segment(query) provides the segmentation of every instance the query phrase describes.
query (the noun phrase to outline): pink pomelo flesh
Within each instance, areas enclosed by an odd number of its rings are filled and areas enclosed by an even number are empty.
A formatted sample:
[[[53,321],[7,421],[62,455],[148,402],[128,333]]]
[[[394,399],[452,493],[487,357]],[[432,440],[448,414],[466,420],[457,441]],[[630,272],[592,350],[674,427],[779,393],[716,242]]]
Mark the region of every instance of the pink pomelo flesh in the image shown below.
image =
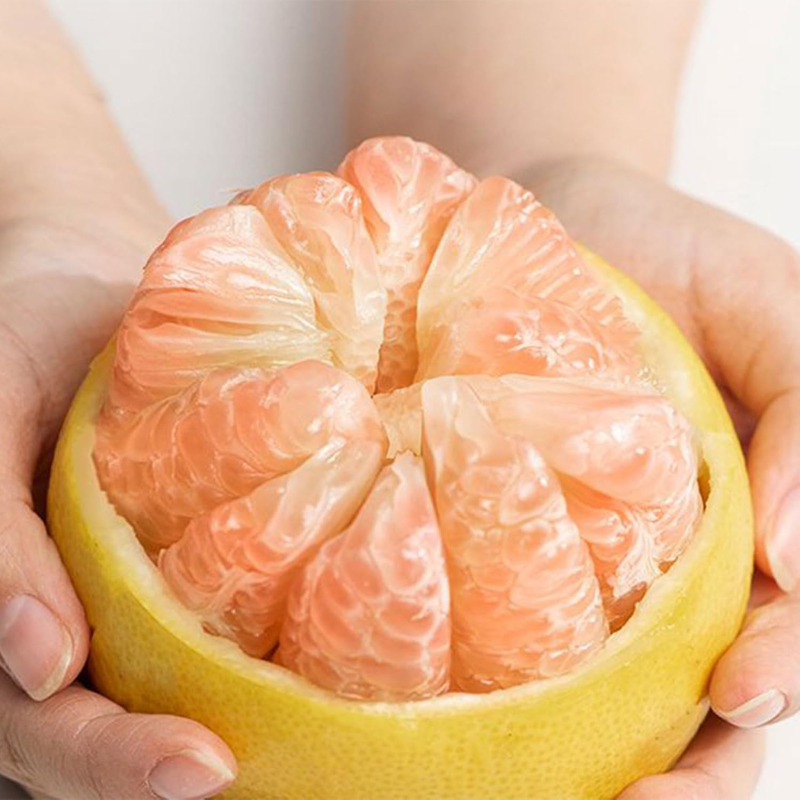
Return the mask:
[[[107,396],[98,422],[94,459],[101,485],[119,513],[128,520],[174,594],[200,617],[208,633],[231,638],[253,657],[266,657],[347,698],[396,701],[422,699],[449,691],[486,692],[570,672],[598,652],[612,632],[623,626],[652,583],[683,553],[703,514],[693,430],[652,381],[639,352],[639,334],[619,299],[586,264],[556,217],[520,186],[502,177],[477,181],[431,147],[398,137],[367,141],[347,156],[336,174],[316,173],[279,177],[178,225],[151,258],[121,326]]]

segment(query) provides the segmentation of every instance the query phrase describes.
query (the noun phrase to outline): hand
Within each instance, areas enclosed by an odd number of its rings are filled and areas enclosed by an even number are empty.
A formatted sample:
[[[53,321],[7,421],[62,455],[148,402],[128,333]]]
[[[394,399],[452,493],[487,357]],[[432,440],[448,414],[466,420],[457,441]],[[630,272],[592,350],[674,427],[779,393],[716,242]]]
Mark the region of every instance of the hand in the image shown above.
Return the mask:
[[[236,767],[232,754],[219,738],[194,722],[174,717],[129,714],[112,702],[73,683],[87,658],[90,633],[82,609],[39,513],[48,458],[63,416],[92,356],[101,348],[115,328],[144,259],[163,233],[165,222],[158,210],[137,206],[111,211],[114,201],[106,195],[93,211],[74,212],[66,203],[58,216],[12,221],[0,227],[0,520],[0,663],[13,680],[0,672],[0,773],[41,794],[71,798],[199,798],[217,793],[232,781]]]
[[[541,165],[522,177],[546,205],[553,208],[572,235],[634,278],[670,313],[700,353],[726,399],[746,452],[756,513],[756,576],[750,614],[741,634],[717,665],[710,683],[710,704],[720,719],[710,719],[671,774],[644,779],[622,793],[623,800],[660,800],[673,797],[724,800],[750,797],[758,779],[763,749],[762,734],[753,729],[793,714],[800,704],[800,389],[800,322],[796,310],[800,291],[800,257],[790,246],[759,228],[677,193],[658,181],[609,162],[587,159],[576,159]]]

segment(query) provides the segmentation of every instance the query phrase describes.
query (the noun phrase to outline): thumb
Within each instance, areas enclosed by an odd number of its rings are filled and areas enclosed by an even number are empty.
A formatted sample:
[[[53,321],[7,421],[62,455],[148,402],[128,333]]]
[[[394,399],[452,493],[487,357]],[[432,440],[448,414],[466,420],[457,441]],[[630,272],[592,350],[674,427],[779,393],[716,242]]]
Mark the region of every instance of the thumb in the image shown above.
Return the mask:
[[[89,632],[83,609],[75,593],[53,542],[48,535],[43,522],[33,509],[30,487],[40,447],[41,414],[35,399],[38,395],[35,382],[28,383],[23,369],[3,371],[5,384],[0,390],[0,665],[33,699],[42,700],[74,680],[82,667],[88,651]]]

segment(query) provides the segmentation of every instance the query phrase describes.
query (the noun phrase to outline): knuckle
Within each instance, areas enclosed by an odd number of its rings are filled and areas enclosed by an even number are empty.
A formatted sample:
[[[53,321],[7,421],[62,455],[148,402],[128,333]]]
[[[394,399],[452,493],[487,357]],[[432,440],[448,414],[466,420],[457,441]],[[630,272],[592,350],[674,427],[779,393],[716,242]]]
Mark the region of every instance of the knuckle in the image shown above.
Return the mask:
[[[783,240],[778,240],[780,247],[780,256],[787,271],[795,276],[800,277],[800,253],[790,243]]]
[[[109,701],[74,684],[44,702],[36,704],[21,696],[6,703],[0,718],[0,773],[26,786],[49,794],[55,790],[60,796],[79,797],[83,800],[106,800],[110,798],[133,796],[125,767],[113,769],[115,756],[118,761],[127,757],[128,737],[119,734],[115,720],[122,719],[123,711]]]
[[[83,727],[80,734],[80,750],[84,761],[83,770],[92,797],[102,798],[117,797],[126,791],[130,794],[130,785],[132,778],[128,765],[136,763],[144,723],[134,722],[121,711],[115,711],[96,717]]]
[[[40,585],[52,578],[53,555],[47,551],[54,546],[51,541],[44,536],[43,521],[29,505],[28,498],[9,495],[9,487],[0,485],[0,598],[5,598],[19,592],[29,592],[31,584]]]
[[[769,233],[761,242],[762,248],[750,254],[748,261],[756,268],[756,274],[764,274],[765,267],[780,291],[800,290],[800,255],[790,243]]]
[[[0,321],[0,368],[5,379],[0,387],[0,410],[11,419],[19,419],[20,413],[25,411],[27,418],[42,410],[41,401],[43,394],[43,383],[33,358],[20,335],[6,322]]]
[[[729,800],[729,796],[725,794],[725,790],[718,776],[701,767],[695,766],[694,774],[685,776],[680,782],[680,791],[675,796],[685,800]]]
[[[19,724],[20,715],[16,699],[12,699],[4,705],[3,712],[0,716],[0,773],[16,781],[30,785],[36,782],[36,772],[33,755]],[[3,677],[3,681],[11,685],[10,679]]]
[[[27,515],[33,513],[21,498],[5,502],[0,513],[0,560],[4,566],[8,566],[8,559],[14,562],[15,551],[19,536],[20,529],[29,526],[30,521]]]
[[[732,245],[737,245],[736,252],[750,260],[758,260],[762,266],[771,264],[774,268],[791,272],[797,272],[800,265],[797,252],[791,243],[777,235],[760,227],[750,226],[750,234],[744,248],[740,247],[741,242],[731,242]]]
[[[45,702],[43,706],[48,712],[46,729],[43,721],[39,734],[40,740],[50,742],[47,758],[48,766],[56,777],[62,790],[68,787],[74,796],[79,796],[84,800],[102,800],[116,795],[103,793],[100,781],[103,764],[93,750],[91,740],[87,741],[84,733],[104,710],[106,701],[98,696],[89,693],[79,686],[73,685],[65,689]]]

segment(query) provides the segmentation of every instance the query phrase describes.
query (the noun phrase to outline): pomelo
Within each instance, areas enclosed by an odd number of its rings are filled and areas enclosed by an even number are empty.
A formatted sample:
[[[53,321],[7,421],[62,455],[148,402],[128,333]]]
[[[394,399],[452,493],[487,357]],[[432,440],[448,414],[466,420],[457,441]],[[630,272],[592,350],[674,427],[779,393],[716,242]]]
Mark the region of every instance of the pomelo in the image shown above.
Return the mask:
[[[752,520],[741,450],[721,398],[698,358],[668,318],[636,286],[593,255],[576,249],[553,215],[519,186],[499,177],[477,182],[427,145],[399,138],[367,142],[347,157],[337,177],[320,173],[276,179],[177,226],[151,259],[114,343],[94,363],[65,422],[53,465],[48,510],[50,526],[94,630],[89,665],[96,687],[131,710],[181,714],[201,721],[229,742],[242,770],[229,796],[296,800],[611,798],[636,778],[670,767],[705,716],[707,676],[742,623],[752,565]]]

